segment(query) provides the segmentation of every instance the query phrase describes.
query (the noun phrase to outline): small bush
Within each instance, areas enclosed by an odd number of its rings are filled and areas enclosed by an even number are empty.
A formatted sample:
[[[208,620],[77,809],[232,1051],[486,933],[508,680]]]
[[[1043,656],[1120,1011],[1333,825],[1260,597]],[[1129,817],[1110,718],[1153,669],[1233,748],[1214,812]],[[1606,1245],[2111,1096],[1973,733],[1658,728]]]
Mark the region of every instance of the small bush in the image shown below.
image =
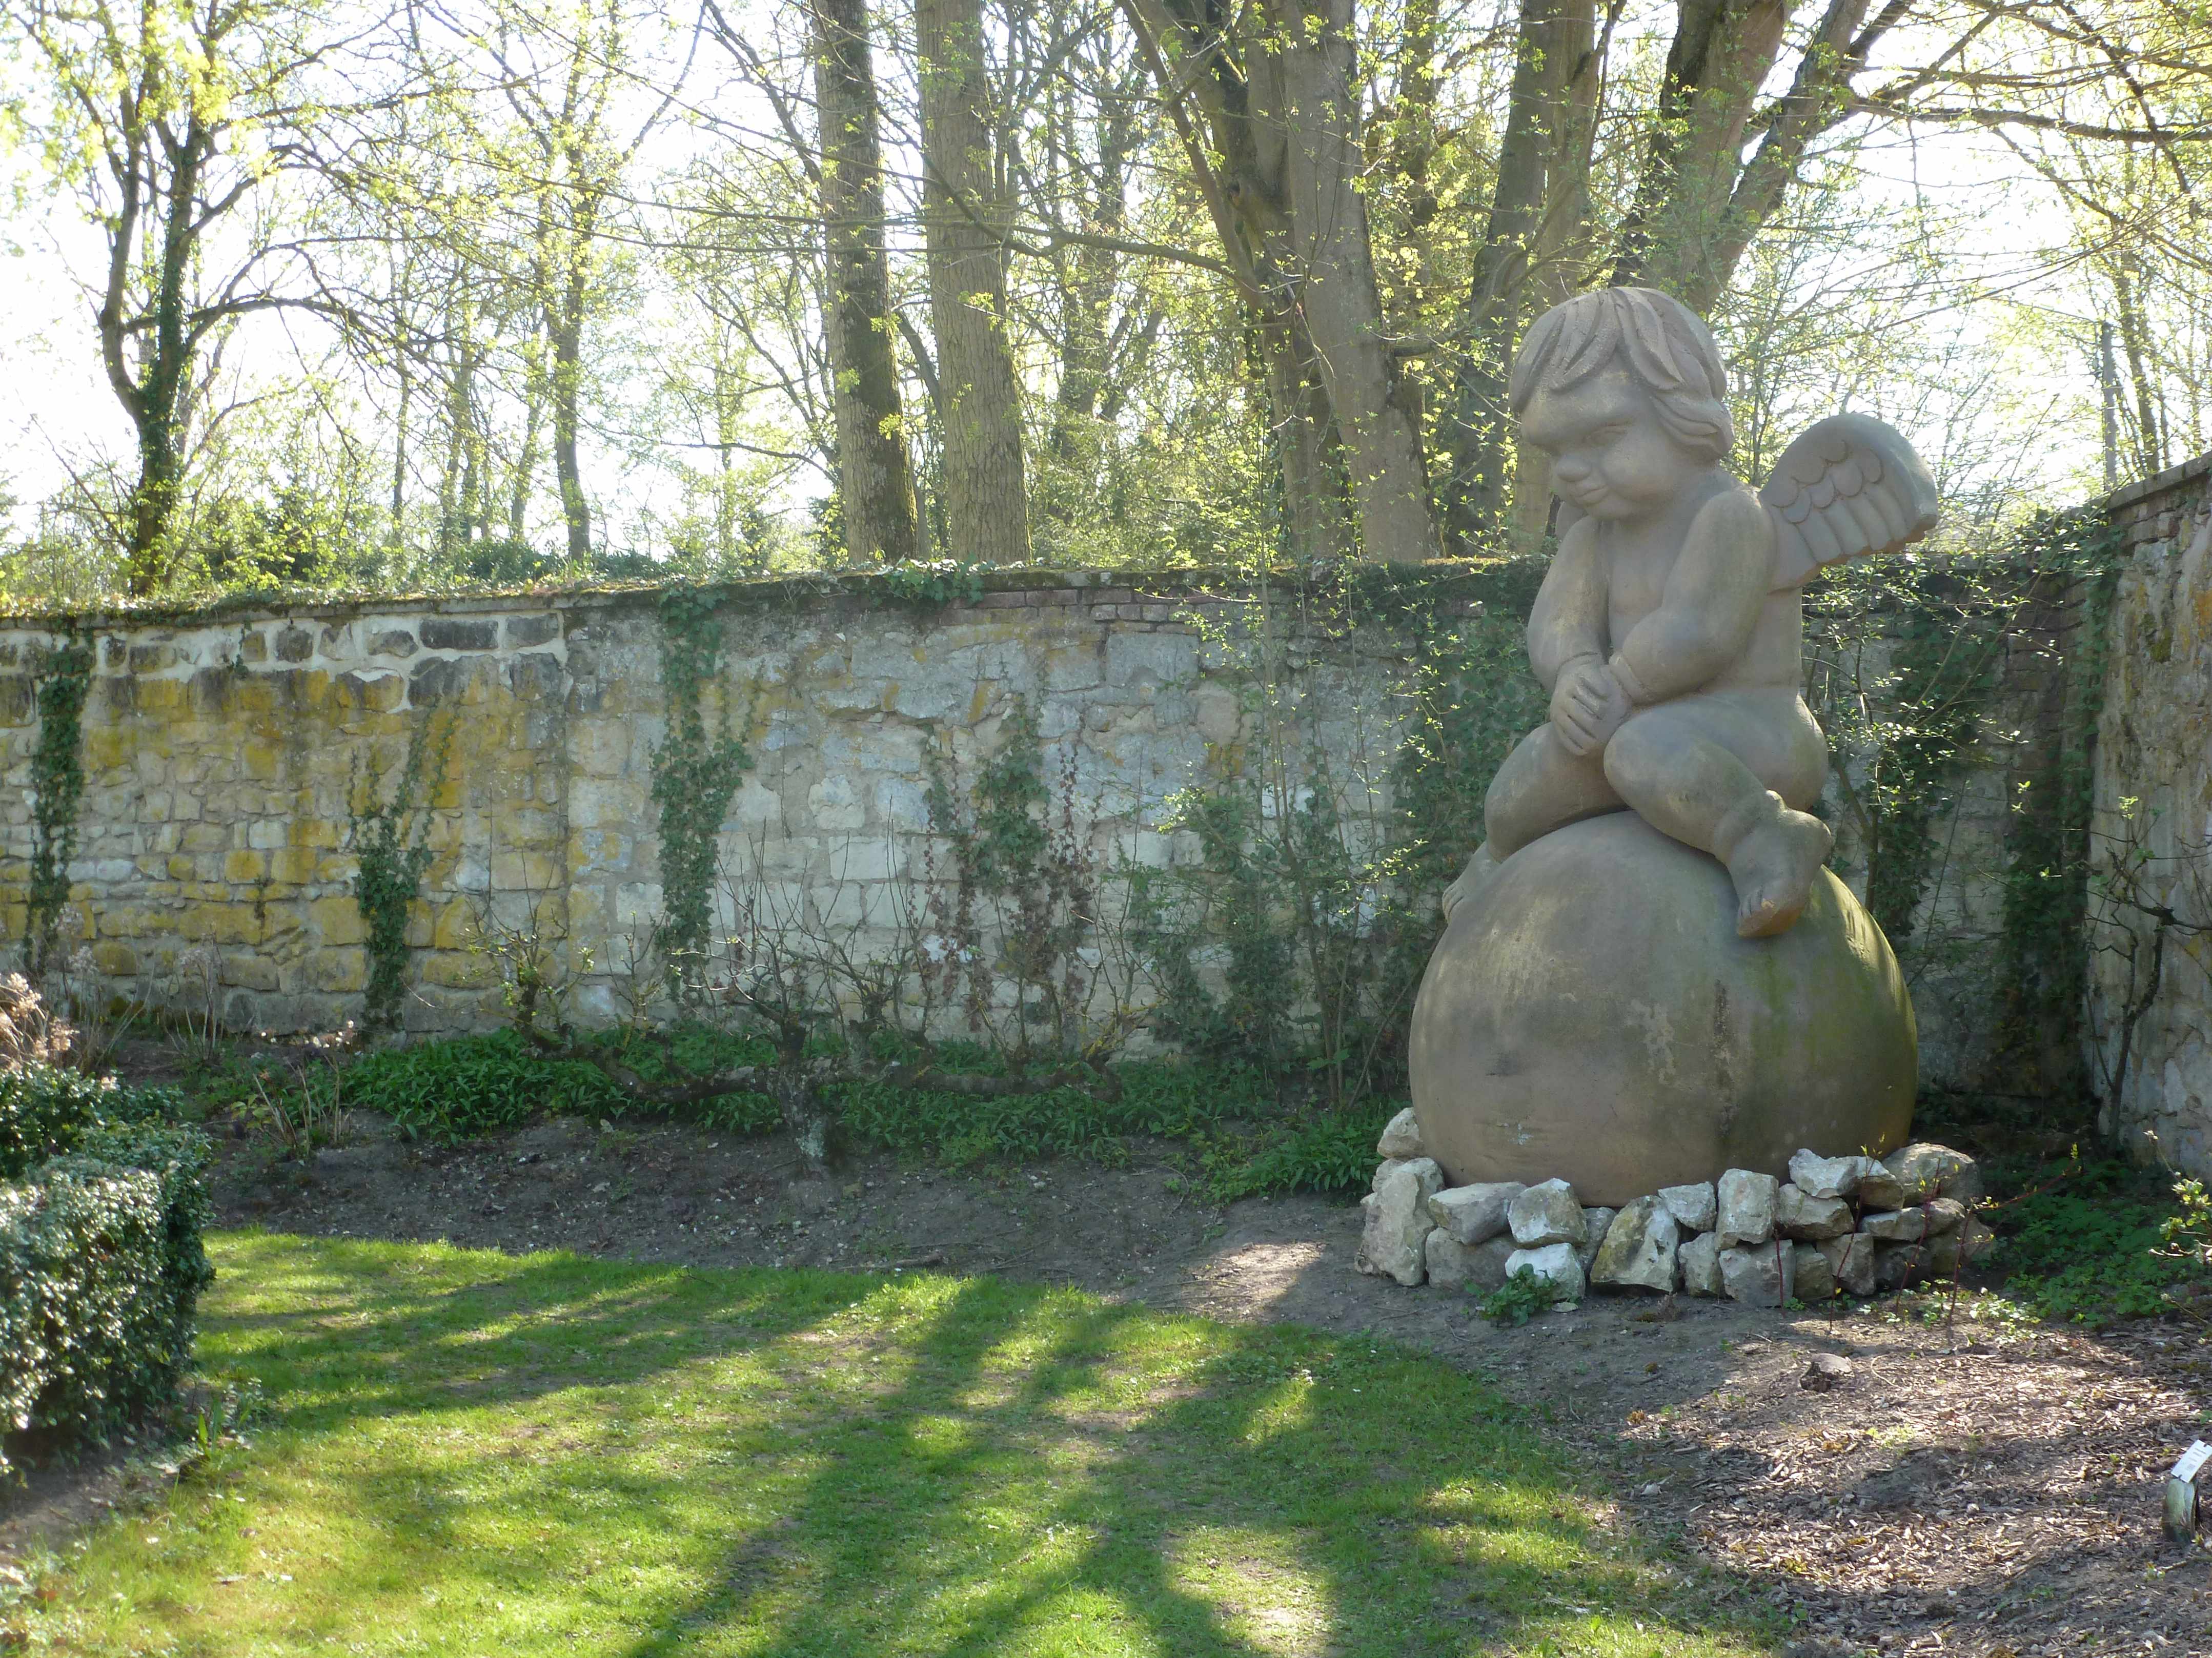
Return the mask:
[[[104,1087],[73,1074],[33,1066],[0,1078],[0,1133],[6,1136],[0,1187],[0,1432],[41,1432],[65,1441],[95,1435],[170,1400],[191,1356],[197,1298],[213,1278],[201,1237],[211,1214],[205,1178],[210,1144],[198,1131],[167,1123],[177,1102],[164,1091]],[[30,1139],[33,1123],[51,1137],[42,1148]]]
[[[1376,1139],[1398,1107],[1395,1102],[1371,1108],[1327,1113],[1262,1134],[1256,1149],[1247,1144],[1209,1145],[1201,1153],[1209,1197],[1227,1203],[1249,1196],[1300,1191],[1340,1193],[1366,1187],[1374,1175]]]
[[[1527,1323],[1531,1317],[1571,1299],[1560,1285],[1535,1273],[1533,1268],[1523,1266],[1481,1300],[1480,1309],[1484,1316],[1503,1327],[1518,1327]]]

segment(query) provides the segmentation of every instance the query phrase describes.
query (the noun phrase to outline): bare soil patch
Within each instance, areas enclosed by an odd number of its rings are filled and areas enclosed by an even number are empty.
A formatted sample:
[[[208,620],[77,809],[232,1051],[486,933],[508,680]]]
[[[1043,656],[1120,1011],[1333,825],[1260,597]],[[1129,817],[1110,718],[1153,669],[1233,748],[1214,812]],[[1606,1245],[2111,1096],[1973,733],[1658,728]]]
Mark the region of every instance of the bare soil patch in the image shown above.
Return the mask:
[[[1235,1321],[1281,1321],[1387,1337],[1486,1376],[1568,1436],[1614,1495],[1622,1525],[1669,1538],[1725,1575],[1739,1594],[1790,1608],[1801,1619],[1801,1655],[1941,1651],[2014,1658],[2061,1653],[2212,1653],[2212,1576],[2203,1548],[2166,1542],[2158,1527],[2163,1471],[2197,1434],[2212,1382],[2212,1334],[2172,1320],[2101,1335],[1942,1315],[1940,1297],[1832,1316],[1749,1311],[1725,1303],[1600,1297],[1516,1330],[1492,1327],[1458,1295],[1401,1288],[1356,1273],[1357,1207],[1308,1195],[1208,1205],[1167,1145],[1138,1146],[1121,1169],[1073,1160],[957,1172],[862,1155],[831,1181],[804,1181],[781,1146],[669,1125],[601,1127],[561,1120],[450,1151],[369,1138],[298,1163],[272,1159],[262,1142],[228,1140],[217,1183],[222,1222],[325,1235],[428,1239],[514,1251],[550,1248],[685,1264],[999,1272]],[[1847,1358],[1822,1388],[1805,1385],[1816,1353]]]

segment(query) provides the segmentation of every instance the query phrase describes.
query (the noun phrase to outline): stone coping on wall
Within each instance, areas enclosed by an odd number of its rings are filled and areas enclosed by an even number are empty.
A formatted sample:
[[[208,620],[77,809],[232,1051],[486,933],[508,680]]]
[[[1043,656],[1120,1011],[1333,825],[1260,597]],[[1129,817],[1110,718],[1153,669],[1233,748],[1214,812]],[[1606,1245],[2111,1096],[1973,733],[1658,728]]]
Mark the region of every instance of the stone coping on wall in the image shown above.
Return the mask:
[[[2113,491],[2104,499],[2104,510],[2110,515],[2116,515],[2143,501],[2182,487],[2212,472],[2212,450]]]
[[[1205,566],[1103,570],[919,566],[695,582],[677,577],[651,581],[527,585],[511,587],[333,594],[312,592],[246,594],[197,604],[126,603],[81,611],[60,608],[0,609],[0,629],[50,628],[66,623],[90,631],[195,627],[308,617],[330,622],[399,610],[441,615],[504,614],[518,609],[622,610],[651,605],[667,592],[687,588],[735,609],[791,609],[840,598],[870,598],[927,610],[987,610],[1012,606],[1124,603],[1272,591],[1304,594],[1324,591],[1333,575]],[[1482,591],[1540,570],[1546,561],[1534,557],[1447,559],[1367,568],[1378,583],[1446,594],[1462,586],[1468,603],[1479,603]],[[926,592],[920,584],[933,579],[975,592],[975,599]]]

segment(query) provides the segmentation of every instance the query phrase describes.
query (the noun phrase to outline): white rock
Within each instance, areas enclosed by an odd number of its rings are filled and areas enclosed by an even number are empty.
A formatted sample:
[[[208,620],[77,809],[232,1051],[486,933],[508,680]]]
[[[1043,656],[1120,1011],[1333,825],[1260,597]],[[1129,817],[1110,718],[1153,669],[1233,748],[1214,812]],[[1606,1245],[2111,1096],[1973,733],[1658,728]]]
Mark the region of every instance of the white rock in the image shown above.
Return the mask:
[[[1516,1250],[1510,1236],[1498,1235],[1473,1247],[1462,1243],[1441,1226],[1429,1233],[1425,1244],[1428,1281],[1431,1286],[1449,1290],[1488,1291],[1498,1287],[1506,1279],[1505,1261]]]
[[[1901,1207],[1936,1197],[1949,1197],[1970,1206],[1984,1195],[1980,1172],[1973,1159],[1960,1151],[1931,1143],[1911,1143],[1881,1159],[1884,1169],[1900,1190],[1895,1206]]]
[[[1966,1218],[1966,1209],[1960,1201],[1948,1198],[1936,1198],[1919,1206],[1927,1218],[1927,1234],[1930,1238],[1956,1231]]]
[[[1996,1234],[1982,1223],[1967,1217],[1959,1228],[1930,1239],[1926,1245],[1926,1270],[1932,1278],[1948,1281],[1956,1275],[1963,1261],[1968,1265],[1984,1256],[1996,1240]]]
[[[1718,1262],[1727,1296],[1745,1305],[1779,1308],[1793,1297],[1795,1252],[1791,1245],[1769,1242],[1746,1247],[1721,1248]]]
[[[1815,1246],[1826,1261],[1836,1283],[1848,1294],[1863,1297],[1871,1295],[1875,1290],[1875,1244],[1872,1239],[1858,1233],[1820,1241]]]
[[[1791,1253],[1795,1298],[1809,1304],[1831,1299],[1837,1294],[1838,1284],[1832,1266],[1816,1244],[1799,1242],[1789,1246]]]
[[[1644,1288],[1664,1293],[1675,1289],[1680,1228],[1672,1212],[1655,1196],[1633,1199],[1615,1215],[1597,1251],[1589,1275],[1592,1284]]]
[[[1744,1169],[1729,1169],[1717,1182],[1717,1230],[1724,1248],[1729,1246],[1762,1242],[1773,1236],[1776,1209],[1780,1182],[1772,1176]]]
[[[1525,1189],[1508,1203],[1508,1222],[1513,1236],[1523,1249],[1535,1249],[1554,1243],[1578,1244],[1585,1240],[1586,1228],[1583,1211],[1571,1187],[1565,1180],[1554,1179]]]
[[[1585,1206],[1583,1211],[1584,1224],[1584,1240],[1577,1246],[1577,1257],[1587,1277],[1618,1211],[1607,1206]]]
[[[1813,1241],[1850,1234],[1854,1229],[1854,1218],[1850,1203],[1838,1198],[1810,1196],[1793,1182],[1784,1183],[1778,1189],[1775,1215],[1778,1230],[1794,1238]]]
[[[1455,1242],[1470,1247],[1486,1242],[1508,1229],[1507,1209],[1511,1200],[1527,1188],[1521,1182],[1484,1182],[1443,1189],[1427,1200],[1431,1218]]]
[[[1413,1159],[1386,1158],[1378,1166],[1370,1183],[1370,1191],[1379,1191],[1387,1177]]]
[[[1717,1201],[1715,1183],[1709,1181],[1662,1187],[1656,1195],[1685,1232],[1711,1232],[1717,1224]]]
[[[1407,1287],[1421,1284],[1425,1275],[1425,1240],[1434,1226],[1426,1211],[1426,1199],[1442,1187],[1442,1169],[1430,1158],[1408,1159],[1385,1175],[1366,1202],[1362,1240],[1354,1262],[1360,1271],[1389,1278]]]
[[[1380,1136],[1376,1146],[1378,1155],[1387,1159],[1408,1160],[1421,1157],[1425,1152],[1413,1109],[1408,1106],[1393,1117]]]
[[[1678,1262],[1686,1291],[1696,1295],[1717,1297],[1725,1293],[1725,1285],[1719,1265],[1720,1243],[1717,1233],[1707,1232],[1682,1242],[1678,1248]]]
[[[1808,1149],[1801,1149],[1790,1159],[1790,1181],[1808,1196],[1817,1198],[1850,1198],[1869,1170],[1877,1166],[1875,1159],[1863,1156],[1821,1157]]]
[[[1584,1274],[1571,1242],[1562,1241],[1532,1248],[1519,1248],[1510,1254],[1504,1263],[1505,1277],[1510,1279],[1525,1266],[1534,1272],[1536,1277],[1559,1286],[1567,1300],[1579,1301],[1587,1291]]]
[[[1859,1231],[1880,1242],[1917,1242],[1928,1235],[1929,1215],[1917,1206],[1899,1211],[1867,1215],[1862,1218]]]

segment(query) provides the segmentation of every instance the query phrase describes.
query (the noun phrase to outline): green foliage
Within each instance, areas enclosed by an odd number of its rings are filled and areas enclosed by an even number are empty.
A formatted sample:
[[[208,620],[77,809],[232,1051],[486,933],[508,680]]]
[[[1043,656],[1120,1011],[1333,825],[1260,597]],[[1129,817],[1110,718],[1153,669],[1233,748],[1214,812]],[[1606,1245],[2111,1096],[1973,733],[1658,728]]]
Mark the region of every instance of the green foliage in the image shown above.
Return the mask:
[[[32,1067],[8,1075],[0,1091],[0,1435],[33,1431],[64,1443],[100,1433],[169,1401],[191,1357],[196,1299],[212,1278],[201,1236],[212,1214],[204,1176],[210,1150],[204,1134],[168,1121],[179,1102],[169,1093],[91,1084],[75,1073]]]
[[[1133,931],[1160,999],[1154,1028],[1190,1052],[1280,1072],[1287,1095],[1319,1094],[1338,1114],[1404,1090],[1407,1022],[1442,921],[1435,900],[1482,838],[1482,805],[1492,774],[1515,742],[1544,718],[1543,696],[1528,671],[1520,618],[1540,572],[1532,565],[1492,564],[1405,573],[1348,567],[1254,607],[1251,621],[1211,639],[1244,680],[1246,742],[1218,756],[1212,777],[1171,798],[1164,827],[1190,833],[1200,852],[1195,866],[1129,873]],[[1296,639],[1375,625],[1403,638],[1410,668],[1380,707],[1352,707],[1296,666]],[[1339,773],[1325,756],[1350,750],[1349,771]]]
[[[1561,1286],[1536,1274],[1533,1268],[1524,1266],[1482,1298],[1480,1309],[1486,1318],[1504,1327],[1520,1327],[1533,1316],[1550,1310],[1570,1298]]]
[[[1073,753],[1062,756],[1056,789],[1048,778],[1039,728],[1027,697],[1016,695],[1002,723],[1000,743],[966,791],[960,790],[938,752],[926,750],[929,823],[927,920],[939,945],[920,966],[924,997],[962,1008],[969,1033],[988,1038],[1018,1066],[1070,1058],[1103,1065],[1116,1052],[1135,1023],[1134,987],[1114,927],[1101,926],[1102,880],[1086,817],[1078,809]],[[952,861],[949,884],[937,878],[939,847]]]
[[[343,1072],[344,1097],[353,1104],[386,1114],[407,1135],[438,1144],[455,1144],[519,1125],[538,1115],[580,1114],[598,1118],[622,1117],[635,1111],[628,1096],[598,1066],[583,1060],[548,1057],[513,1029],[429,1041],[363,1055]],[[599,1032],[591,1037],[645,1082],[656,1084],[678,1082],[734,1066],[766,1063],[773,1055],[765,1040],[732,1037],[704,1026],[686,1024],[673,1031],[666,1046],[627,1042],[625,1031]],[[765,1133],[780,1121],[774,1106],[763,1093],[737,1093],[685,1109],[687,1119],[732,1133]]]
[[[72,1069],[45,1065],[0,1069],[0,1181],[18,1179],[47,1157],[82,1149],[92,1134],[108,1127],[167,1124],[182,1120],[186,1109],[183,1097],[172,1088],[125,1088],[111,1078],[97,1079]]]
[[[432,714],[411,727],[404,760],[391,800],[384,800],[374,758],[356,768],[349,782],[349,844],[357,853],[355,898],[364,926],[368,969],[363,1023],[372,1029],[392,1029],[400,1023],[406,986],[408,913],[432,854],[427,841],[434,799],[443,786],[454,716]]]
[[[448,1145],[517,1125],[538,1113],[605,1114],[621,1108],[623,1096],[600,1072],[584,1062],[549,1060],[537,1053],[514,1031],[502,1030],[489,1034],[432,1040],[370,1054],[356,1061],[344,1073],[346,1093],[356,1104],[388,1115],[404,1133]]]
[[[1375,1173],[1376,1139],[1397,1105],[1394,1102],[1336,1111],[1318,1111],[1292,1123],[1268,1125],[1255,1135],[1219,1135],[1201,1140],[1200,1158],[1208,1197],[1213,1201],[1228,1204],[1247,1197],[1305,1191],[1340,1195],[1365,1188]]]
[[[2175,1247],[2202,1224],[2203,1213],[2185,1194],[2178,1194],[2171,1175],[2110,1160],[2088,1165],[2006,1208],[1999,1223],[2010,1275],[2007,1294],[2039,1317],[2101,1327],[2121,1320],[2152,1316],[2172,1309],[2166,1291],[2212,1280],[2202,1252]]]
[[[842,1121],[847,1133],[888,1150],[933,1157],[952,1165],[1077,1154],[1118,1159],[1127,1136],[1192,1139],[1231,1121],[1256,1116],[1268,1108],[1266,1079],[1243,1069],[1147,1061],[1117,1066],[1118,1097],[1101,1098],[1100,1091],[1067,1087],[1035,1093],[981,1096],[863,1080],[845,1090]],[[975,1069],[983,1074],[1004,1071],[1004,1061],[977,1054]]]
[[[69,900],[69,865],[73,859],[84,779],[82,766],[82,719],[94,660],[92,645],[72,634],[55,643],[36,681],[39,735],[32,755],[29,793],[34,832],[27,893],[25,938],[27,966],[33,978],[44,977],[57,963],[60,919]]]
[[[898,601],[919,607],[935,607],[957,603],[975,604],[983,596],[982,566],[955,559],[904,562],[886,567],[879,576],[884,588]]]
[[[666,736],[651,756],[651,797],[656,808],[664,914],[659,943],[679,999],[696,994],[712,940],[712,890],[718,866],[720,831],[743,774],[753,763],[741,740],[731,732],[726,699],[719,707],[711,729],[702,706],[702,688],[716,678],[722,641],[721,625],[713,596],[679,586],[664,592],[659,603],[662,683],[667,708]]]

